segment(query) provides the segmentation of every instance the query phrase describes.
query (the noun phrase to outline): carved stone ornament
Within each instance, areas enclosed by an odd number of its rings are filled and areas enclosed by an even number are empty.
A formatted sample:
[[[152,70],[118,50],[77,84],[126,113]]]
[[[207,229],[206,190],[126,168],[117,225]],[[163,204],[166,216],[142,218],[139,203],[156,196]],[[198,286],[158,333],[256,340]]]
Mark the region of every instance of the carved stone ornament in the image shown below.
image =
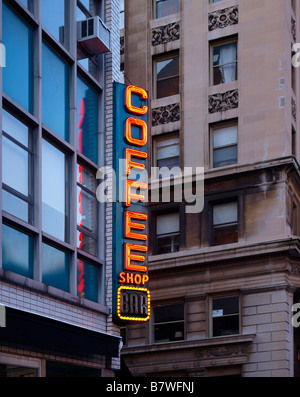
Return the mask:
[[[152,109],[152,126],[156,126],[160,124],[166,124],[171,122],[175,122],[180,120],[180,103],[175,103],[177,104],[173,104]]]
[[[120,55],[123,55],[125,51],[125,38],[126,37],[122,36],[120,38]]]
[[[208,25],[209,31],[220,28],[224,28],[228,26],[238,24],[238,6],[234,6],[232,7],[231,7],[213,12],[208,15]]]
[[[209,96],[209,113],[212,113],[226,111],[231,109],[238,108],[238,106],[239,94],[237,89],[229,91],[228,91],[224,93],[220,93],[214,94]]]
[[[157,45],[166,43],[177,40],[180,38],[180,24],[179,22],[175,22],[167,25],[158,27],[152,30],[152,45],[155,46]]]
[[[291,30],[292,36],[294,41],[296,41],[296,21],[292,16],[291,21]]]
[[[239,345],[228,346],[214,347],[210,347],[203,349],[201,349],[198,353],[198,357],[204,359],[214,358],[229,357],[245,355],[247,354],[247,346],[243,344],[237,344]]]
[[[295,121],[296,121],[297,117],[296,102],[292,97],[291,102],[291,107],[292,115]]]

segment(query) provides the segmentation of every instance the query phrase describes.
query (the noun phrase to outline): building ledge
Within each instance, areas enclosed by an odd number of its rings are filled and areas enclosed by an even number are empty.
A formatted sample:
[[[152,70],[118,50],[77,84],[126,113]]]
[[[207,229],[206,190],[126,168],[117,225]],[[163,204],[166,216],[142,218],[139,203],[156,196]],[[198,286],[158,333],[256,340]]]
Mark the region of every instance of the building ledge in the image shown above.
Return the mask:
[[[188,370],[192,369],[231,365],[241,365],[247,362],[248,347],[254,340],[256,334],[246,334],[244,335],[234,335],[223,337],[218,337],[193,341],[182,341],[151,345],[130,347],[122,348],[121,355],[134,376],[151,374],[162,371]],[[180,355],[180,360],[177,359]]]

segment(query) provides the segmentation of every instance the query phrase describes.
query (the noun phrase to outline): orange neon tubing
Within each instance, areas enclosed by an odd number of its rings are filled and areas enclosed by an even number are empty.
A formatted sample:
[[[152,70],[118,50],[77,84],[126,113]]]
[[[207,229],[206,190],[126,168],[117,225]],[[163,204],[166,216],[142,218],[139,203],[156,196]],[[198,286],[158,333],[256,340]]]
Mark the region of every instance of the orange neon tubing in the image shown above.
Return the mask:
[[[140,115],[144,115],[148,112],[148,108],[145,104],[141,107],[136,107],[132,105],[132,100],[131,102],[132,94],[133,93],[138,94],[143,100],[147,100],[148,96],[147,92],[143,89],[132,85],[130,85],[126,87],[125,100],[126,106],[129,111],[129,112]]]
[[[147,143],[147,125],[145,121],[133,117],[129,117],[126,121],[125,130],[125,135],[128,142],[129,143],[133,145],[140,146],[145,146]],[[133,138],[131,133],[132,125],[134,125],[142,129],[142,137],[141,139]]]
[[[138,240],[146,241],[148,237],[146,234],[135,233],[131,232],[131,229],[141,230],[145,230],[145,225],[142,223],[135,223],[130,220],[133,219],[142,220],[146,221],[148,218],[147,214],[141,213],[136,212],[126,211],[125,216],[125,236],[126,238],[130,238]]]
[[[148,186],[147,183],[143,183],[138,181],[130,180],[126,180],[125,197],[126,195],[126,205],[128,208],[131,204],[131,199],[134,199],[138,201],[145,201],[145,196],[141,194],[133,193],[131,191],[131,187],[138,188],[146,190]]]
[[[145,255],[131,254],[131,251],[135,251],[146,252],[148,251],[148,247],[144,245],[131,244],[127,243],[125,245],[125,270],[128,270],[140,272],[147,272],[148,269],[146,265],[141,265],[131,264],[131,260],[139,262],[145,262]]]
[[[148,155],[146,152],[141,152],[143,151],[128,148],[127,147],[125,151],[126,163],[126,171],[127,175],[130,175],[131,173],[131,168],[135,168],[143,170],[145,170],[145,164],[132,161],[131,160],[132,157],[137,157],[143,159],[147,159]]]

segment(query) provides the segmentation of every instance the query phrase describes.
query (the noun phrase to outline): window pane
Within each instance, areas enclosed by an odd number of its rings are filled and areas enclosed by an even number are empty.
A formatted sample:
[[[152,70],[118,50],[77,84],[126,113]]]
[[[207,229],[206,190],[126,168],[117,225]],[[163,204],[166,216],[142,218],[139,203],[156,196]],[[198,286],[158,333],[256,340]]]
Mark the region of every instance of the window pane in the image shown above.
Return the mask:
[[[42,23],[45,28],[59,41],[63,44],[63,36],[65,12],[64,11],[64,0],[42,0]]]
[[[29,222],[29,204],[23,200],[17,197],[3,189],[2,190],[2,206],[3,210],[13,215],[26,222]]]
[[[173,213],[161,215],[157,216],[157,220],[156,218],[157,224],[157,235],[162,235],[172,233],[177,233],[179,230],[179,216],[178,211],[177,213]]]
[[[98,94],[80,78],[77,78],[77,150],[95,163],[98,163]]]
[[[97,240],[94,238],[89,236],[82,231],[78,230],[77,233],[77,247],[82,250],[91,254],[92,255],[97,256]]]
[[[3,14],[2,18],[3,38],[3,43],[6,49],[6,67],[2,68],[3,78],[3,91],[14,100],[28,111],[32,113],[33,99],[33,31],[3,2]]]
[[[65,291],[69,291],[69,258],[67,254],[51,246],[42,243],[42,282],[46,284]]]
[[[240,313],[239,312],[239,297],[237,296],[231,296],[227,297],[213,298],[213,310],[222,310],[223,315]]]
[[[165,324],[155,325],[154,332],[155,343],[162,342],[169,342],[173,341],[182,340],[184,339],[184,322],[178,322],[180,323],[175,323]]]
[[[42,50],[42,117],[43,123],[62,138],[68,141],[69,135],[68,131],[69,127],[69,71],[68,67],[48,46],[43,43]]]
[[[224,127],[222,128],[214,129],[213,132],[213,146],[214,148],[223,146],[237,143],[237,128],[236,124],[231,126]]]
[[[213,49],[213,56],[214,78],[214,84],[219,84],[226,83],[237,80],[237,66],[236,62],[237,58],[237,44],[235,41],[234,43],[230,43],[219,46],[215,46]]]
[[[159,61],[156,62],[156,69],[157,91],[157,98],[159,98],[177,94],[179,93],[179,57],[178,56]]]
[[[31,237],[22,233],[3,224],[2,227],[2,249],[3,268],[21,275],[31,278],[33,278],[33,241]]]
[[[43,140],[42,145],[42,226],[44,231],[62,240],[65,239],[65,180],[65,155],[50,144],[47,141]]]
[[[156,0],[156,18],[160,18],[165,16],[174,14],[179,12],[179,0]]]
[[[77,269],[78,289],[78,295],[92,301],[97,302],[98,300],[99,276],[99,267],[92,265],[81,260],[78,260],[77,265],[78,265]]]
[[[2,128],[4,132],[5,132],[14,138],[22,144],[27,147],[28,147],[29,143],[29,140],[28,127],[26,126],[5,110],[2,110]]]
[[[236,202],[233,202],[229,203],[222,204],[216,205],[214,205],[213,210],[213,224],[216,225],[220,225],[235,222],[237,222],[238,217],[237,210],[237,204]]]
[[[77,225],[91,232],[96,232],[96,198],[85,191],[78,186],[77,189]]]
[[[175,304],[157,306],[153,308],[154,312],[154,318],[155,323],[167,322],[183,320],[184,318],[184,305],[181,303],[177,303]]]
[[[213,152],[213,167],[219,167],[233,164],[237,163],[237,145],[233,145],[235,146],[223,147],[225,148],[215,149]]]
[[[239,332],[239,317],[240,316],[236,315],[235,316],[221,317],[217,317],[213,319],[213,336],[222,336],[238,334]]]
[[[158,243],[158,254],[163,254],[177,252],[179,251],[179,245],[180,247],[179,240],[179,234],[165,237],[159,237],[158,240],[157,245]]]
[[[2,156],[3,178],[3,183],[11,187],[26,196],[28,196],[28,181],[29,157],[28,152],[17,145],[4,136],[3,135],[2,142]]]

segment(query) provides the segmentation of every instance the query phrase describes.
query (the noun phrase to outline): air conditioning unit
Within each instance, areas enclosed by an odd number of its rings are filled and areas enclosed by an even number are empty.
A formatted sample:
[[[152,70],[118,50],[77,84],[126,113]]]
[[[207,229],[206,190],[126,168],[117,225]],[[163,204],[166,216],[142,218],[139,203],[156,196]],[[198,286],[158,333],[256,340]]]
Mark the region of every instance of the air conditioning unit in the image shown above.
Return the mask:
[[[110,51],[110,31],[108,28],[100,18],[99,16],[96,16],[77,22],[77,40],[81,47],[82,46],[85,51],[81,51],[78,55],[79,59],[87,58],[88,55],[97,55],[106,53]],[[88,54],[83,53],[87,52]]]

